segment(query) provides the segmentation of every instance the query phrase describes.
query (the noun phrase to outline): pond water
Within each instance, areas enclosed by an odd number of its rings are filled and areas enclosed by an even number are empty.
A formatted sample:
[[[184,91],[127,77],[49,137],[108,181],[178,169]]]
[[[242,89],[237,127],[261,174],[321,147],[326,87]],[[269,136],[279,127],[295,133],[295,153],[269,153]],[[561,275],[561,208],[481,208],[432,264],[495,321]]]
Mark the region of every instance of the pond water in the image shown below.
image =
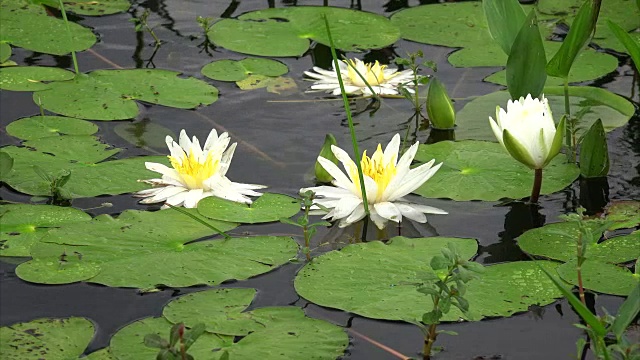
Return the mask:
[[[318,45],[301,57],[278,58],[289,67],[289,76],[295,80],[297,88],[280,94],[260,90],[242,91],[234,83],[208,80],[199,71],[205,64],[217,59],[241,59],[246,56],[220,48],[204,48],[202,32],[195,20],[197,15],[234,17],[252,10],[300,5],[322,5],[321,1],[295,1],[151,0],[134,2],[129,12],[102,17],[71,17],[99,34],[99,42],[89,50],[77,54],[81,72],[99,69],[152,67],[178,71],[214,84],[220,90],[220,99],[212,105],[190,111],[142,104],[140,115],[132,122],[95,122],[99,127],[98,135],[104,142],[123,149],[118,158],[145,155],[165,155],[162,135],[155,136],[156,143],[143,147],[133,145],[117,134],[124,131],[143,133],[146,124],[162,125],[176,134],[182,129],[203,139],[211,128],[228,132],[238,144],[229,176],[234,182],[266,184],[271,192],[296,196],[299,188],[313,185],[313,165],[326,133],[334,134],[342,148],[349,148],[349,133],[341,99],[325,98],[319,93],[304,93],[310,83],[303,81],[302,73],[314,66],[328,67],[330,55],[326,47]],[[640,118],[637,112],[628,124],[608,133],[611,168],[607,181],[576,181],[563,191],[541,197],[540,207],[532,213],[531,207],[521,202],[498,206],[497,202],[458,202],[442,199],[428,199],[422,202],[448,211],[450,215],[431,215],[428,224],[405,224],[401,233],[406,236],[443,236],[476,238],[480,246],[477,261],[488,264],[527,259],[513,240],[527,230],[556,220],[559,215],[575,211],[579,205],[596,214],[610,200],[640,199]],[[97,323],[97,334],[87,349],[86,354],[109,345],[109,339],[119,328],[143,317],[160,315],[165,304],[175,296],[204,289],[200,287],[172,289],[143,294],[134,289],[114,288],[84,283],[50,286],[31,284],[20,279],[15,275],[16,259],[2,258],[0,262],[0,326],[45,317],[85,316]],[[529,311],[506,318],[443,325],[442,329],[457,331],[458,336],[443,335],[437,341],[446,349],[437,359],[569,359],[575,352],[575,341],[585,335],[572,325],[580,320],[564,300],[544,307],[531,307]],[[308,316],[326,320],[349,329],[350,342],[345,359],[385,359],[418,357],[422,347],[422,334],[416,326],[404,323],[369,319],[356,315],[315,305],[296,295],[292,280],[303,263],[290,263],[266,274],[242,281],[225,283],[220,287],[255,287],[259,293],[251,307],[294,305],[303,308]],[[457,68],[447,63],[447,55],[454,49],[399,40],[391,47],[354,55],[369,61],[377,59],[387,63],[396,56],[419,50],[437,64],[439,77],[446,86],[458,110],[475,97],[504,88],[481,80],[499,69],[491,67]],[[371,100],[359,99],[352,102],[360,147],[371,151],[379,143],[387,143],[395,133],[409,134],[409,141],[426,142],[431,131],[426,127],[414,124],[411,103],[402,99],[385,99],[377,112],[371,112]],[[19,145],[21,141],[8,135],[4,129],[11,121],[40,113],[28,92],[0,91],[2,129],[0,136],[2,145]],[[116,215],[127,209],[155,210],[160,207],[140,205],[135,198],[125,195],[75,199],[72,205],[93,215],[106,214]],[[639,104],[638,86],[628,61],[621,62],[617,70],[601,79],[584,83],[607,89]],[[429,1],[329,1],[332,6],[351,7],[388,16],[396,10]],[[69,69],[73,67],[70,56],[51,56],[14,47],[12,59],[21,65],[55,66]],[[293,227],[272,223],[238,227],[231,234],[279,234],[295,236],[299,243],[302,239]],[[155,52],[149,33],[135,32],[130,20],[133,14],[139,16],[145,9],[151,10],[148,21],[164,44]],[[314,256],[337,247],[348,236],[333,229],[321,229],[315,239],[315,245],[330,243],[315,250]],[[589,297],[596,309],[604,307],[613,312],[623,300],[619,297],[599,295]],[[3,184],[0,193],[2,200],[26,203],[32,198],[14,191]],[[113,207],[99,207],[106,202],[112,203]]]

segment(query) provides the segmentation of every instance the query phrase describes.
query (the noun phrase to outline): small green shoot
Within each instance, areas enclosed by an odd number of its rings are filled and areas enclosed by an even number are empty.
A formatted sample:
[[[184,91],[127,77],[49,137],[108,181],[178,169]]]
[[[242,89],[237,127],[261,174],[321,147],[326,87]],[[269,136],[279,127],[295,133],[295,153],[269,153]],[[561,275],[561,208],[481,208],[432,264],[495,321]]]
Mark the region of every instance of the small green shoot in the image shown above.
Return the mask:
[[[456,246],[452,243],[448,243],[446,248],[441,249],[442,255],[436,255],[431,260],[430,265],[434,272],[422,274],[423,283],[418,284],[418,291],[431,297],[434,305],[432,310],[423,314],[422,321],[418,324],[424,335],[423,360],[429,360],[434,352],[441,350],[433,346],[440,333],[456,334],[452,332],[438,331],[437,326],[444,314],[448,313],[453,305],[463,313],[467,313],[469,309],[469,303],[464,297],[466,290],[466,283],[477,278],[485,270],[481,264],[467,260],[461,256]]]
[[[424,66],[433,70],[434,72],[437,71],[437,65],[432,61],[426,61],[419,65],[419,60],[425,56],[422,51],[419,50],[415,52],[407,54],[407,58],[400,57],[395,59],[396,64],[410,68],[413,74],[412,86],[413,84],[413,92],[406,87],[400,85],[399,90],[402,95],[409,101],[412,103],[415,113],[420,115],[424,118],[422,115],[422,105],[419,98],[418,85],[425,85],[429,83],[429,77],[427,76],[419,75],[420,66]]]
[[[144,344],[148,347],[160,349],[156,357],[157,360],[192,360],[195,358],[186,352],[205,331],[205,327],[204,323],[199,323],[193,326],[190,330],[186,330],[184,323],[179,323],[172,326],[170,333],[169,341],[156,334],[147,334],[144,338]]]
[[[303,249],[307,262],[312,260],[310,253],[311,252],[310,245],[311,240],[315,234],[318,226],[330,226],[331,223],[324,221],[310,223],[309,218],[312,207],[317,207],[322,210],[329,211],[321,205],[314,203],[315,192],[308,190],[301,194],[300,202],[304,213],[294,221],[288,218],[284,218],[280,219],[280,222],[302,228],[305,244]]]
[[[155,47],[158,48],[162,43],[160,39],[156,35],[154,31],[155,27],[151,27],[148,23],[148,18],[150,14],[149,9],[145,9],[143,13],[137,18],[135,17],[129,20],[135,24],[135,31],[138,32],[145,30],[152,36],[155,42]]]
[[[54,205],[69,205],[72,197],[71,193],[66,189],[63,188],[70,178],[71,174],[69,170],[63,170],[55,175],[51,175],[38,166],[33,166],[33,170],[46,182],[48,183],[49,192],[51,197],[49,202]]]

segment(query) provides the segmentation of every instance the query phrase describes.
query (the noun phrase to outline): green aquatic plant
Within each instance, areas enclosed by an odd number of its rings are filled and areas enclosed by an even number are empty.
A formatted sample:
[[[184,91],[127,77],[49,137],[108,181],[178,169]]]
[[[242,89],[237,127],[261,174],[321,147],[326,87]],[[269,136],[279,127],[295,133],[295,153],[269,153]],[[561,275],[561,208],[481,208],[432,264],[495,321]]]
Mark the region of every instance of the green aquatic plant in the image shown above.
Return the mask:
[[[421,115],[422,109],[422,104],[419,97],[418,85],[425,85],[429,83],[429,77],[421,75],[419,75],[420,65],[425,66],[435,71],[437,68],[435,63],[431,61],[426,61],[421,64],[418,63],[419,59],[423,58],[425,54],[420,50],[407,54],[407,58],[399,57],[395,59],[396,64],[407,67],[411,70],[412,78],[411,83],[413,90],[408,89],[401,84],[399,88],[400,92],[406,99],[412,103],[415,113]]]
[[[205,331],[205,323],[199,323],[187,330],[184,323],[180,322],[173,325],[170,330],[170,336],[168,341],[155,333],[145,335],[144,340],[144,344],[148,347],[160,349],[156,357],[157,360],[194,360],[194,357],[187,352],[189,349]]]
[[[336,164],[338,163],[338,160],[333,153],[332,146],[337,146],[337,140],[333,134],[326,134],[324,142],[318,157],[322,157]],[[321,163],[316,160],[314,168],[314,172],[316,181],[320,183],[329,183],[333,180],[333,176],[327,172],[324,168]]]
[[[640,358],[640,343],[635,342],[625,334],[628,327],[640,312],[640,283],[636,284],[631,292],[615,314],[611,315],[603,308],[605,315],[598,317],[593,314],[583,301],[579,299],[559,280],[547,270],[541,267],[541,268],[568,301],[584,323],[574,325],[587,333],[589,341],[581,338],[576,342],[577,352],[577,358],[583,358],[585,346],[589,346],[597,359],[608,360],[618,359],[627,360],[636,360]],[[636,261],[636,267],[640,264]],[[613,338],[608,335],[612,334]]]
[[[424,282],[419,284],[417,291],[431,297],[433,304],[433,309],[423,314],[421,322],[417,323],[424,335],[423,360],[431,359],[432,353],[440,351],[433,346],[439,334],[444,333],[456,335],[456,333],[442,330],[438,331],[437,326],[445,314],[449,313],[452,306],[458,308],[463,314],[467,314],[469,309],[469,303],[465,296],[468,282],[478,278],[480,274],[484,272],[484,268],[481,264],[467,260],[460,252],[454,243],[450,242],[441,251],[442,255],[433,256],[430,261],[430,266],[434,272],[425,272],[420,277]]]
[[[145,9],[142,14],[138,17],[133,17],[130,21],[135,24],[135,31],[138,32],[145,30],[151,35],[154,40],[156,50],[161,44],[162,46],[162,41],[158,38],[154,31],[155,27],[151,27],[148,22],[148,18],[150,14],[150,9]]]
[[[433,129],[442,130],[450,130],[454,129],[456,120],[456,114],[455,109],[446,89],[437,77],[434,77],[430,80],[426,106],[428,115]]]
[[[301,192],[300,203],[304,213],[294,221],[288,218],[281,218],[280,222],[302,228],[304,239],[304,245],[303,252],[308,262],[312,260],[310,253],[311,252],[310,245],[311,240],[315,234],[318,226],[329,226],[332,224],[326,221],[322,221],[311,223],[309,218],[310,212],[313,207],[327,210],[323,206],[315,202],[315,194],[311,191]]]
[[[50,198],[50,204],[57,205],[70,205],[70,201],[72,196],[68,189],[63,188],[67,183],[71,177],[71,172],[68,170],[62,170],[54,175],[48,173],[40,167],[34,164],[33,169],[41,179],[45,181],[49,190]]]

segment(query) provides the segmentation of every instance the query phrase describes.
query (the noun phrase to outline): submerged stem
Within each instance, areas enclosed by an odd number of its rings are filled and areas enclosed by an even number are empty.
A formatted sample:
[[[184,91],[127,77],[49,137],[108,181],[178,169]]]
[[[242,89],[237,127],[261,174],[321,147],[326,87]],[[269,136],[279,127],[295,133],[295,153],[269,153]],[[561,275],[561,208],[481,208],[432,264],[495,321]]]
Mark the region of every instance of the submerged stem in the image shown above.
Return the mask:
[[[431,353],[432,349],[437,337],[437,332],[436,330],[437,324],[433,323],[435,324],[430,324],[426,336],[424,343],[423,350],[423,360],[431,360]],[[434,305],[433,307],[437,312],[439,303],[440,297],[436,297],[434,300]]]
[[[534,181],[531,194],[529,201],[531,203],[537,203],[538,201],[541,189],[542,181],[542,169],[535,169],[534,172]]]

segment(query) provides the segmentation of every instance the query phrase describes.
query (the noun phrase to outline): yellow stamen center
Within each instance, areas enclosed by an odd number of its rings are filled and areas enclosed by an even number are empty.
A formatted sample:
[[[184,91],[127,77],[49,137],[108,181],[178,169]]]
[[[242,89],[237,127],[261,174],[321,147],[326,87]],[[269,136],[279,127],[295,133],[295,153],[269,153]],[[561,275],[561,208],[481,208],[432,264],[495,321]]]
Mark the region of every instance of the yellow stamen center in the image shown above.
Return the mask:
[[[380,143],[377,148],[377,149],[371,157],[368,157],[365,150],[361,160],[361,166],[364,176],[367,176],[373,179],[377,185],[377,193],[375,199],[367,199],[369,203],[374,203],[378,202],[387,187],[391,181],[396,175],[396,169],[395,160],[396,154],[386,165],[384,162],[384,155]],[[358,191],[361,192],[359,178],[357,170],[354,166],[350,171],[351,178],[355,183]]]
[[[367,83],[372,86],[377,86],[389,79],[385,79],[384,70],[388,67],[385,65],[380,65],[377,60],[373,65],[370,63],[357,62],[354,60],[347,60],[346,62],[348,66],[348,77],[352,84],[361,87],[367,86]],[[367,82],[363,81],[362,76]]]
[[[172,166],[179,174],[181,178],[189,189],[200,189],[204,188],[203,182],[215,174],[219,168],[219,161],[218,159],[214,161],[210,152],[201,164],[192,151],[190,151],[188,156],[179,159],[172,156],[168,156]]]

